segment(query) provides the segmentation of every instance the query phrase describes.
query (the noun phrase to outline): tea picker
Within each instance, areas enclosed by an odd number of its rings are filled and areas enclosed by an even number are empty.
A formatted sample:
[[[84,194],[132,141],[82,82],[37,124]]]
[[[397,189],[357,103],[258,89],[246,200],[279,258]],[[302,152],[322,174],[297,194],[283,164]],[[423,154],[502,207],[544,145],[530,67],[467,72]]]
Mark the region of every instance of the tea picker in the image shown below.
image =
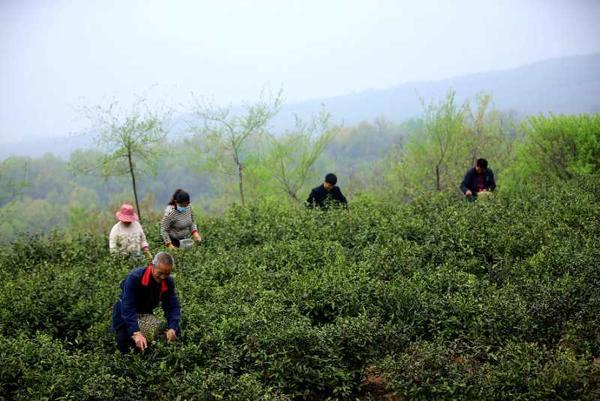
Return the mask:
[[[182,189],[176,190],[166,208],[160,226],[160,232],[165,245],[170,249],[181,247],[182,240],[187,243],[190,238],[200,244],[202,240],[195,221],[194,213],[190,201],[190,195]]]
[[[337,176],[332,173],[328,173],[325,177],[323,184],[312,189],[306,202],[306,206],[309,208],[313,208],[316,206],[323,210],[327,209],[331,205],[338,205],[343,207],[347,207],[347,200],[342,193],[340,188],[336,185],[337,181]]]
[[[481,158],[476,161],[475,166],[467,171],[461,184],[460,189],[468,201],[475,201],[479,196],[487,198],[495,189],[496,185],[493,172],[488,167],[488,163],[486,159]]]
[[[112,254],[123,255],[128,255],[135,259],[143,260],[145,256],[151,258],[149,247],[144,231],[139,222],[139,216],[135,211],[133,206],[129,204],[123,204],[115,214],[118,221],[112,228],[109,235],[109,249]]]
[[[171,274],[174,264],[173,256],[165,252],[159,252],[153,259],[152,263],[146,267],[138,268],[130,272],[120,285],[122,292],[113,309],[111,329],[115,332],[117,348],[124,353],[132,349],[144,351],[151,342],[155,340],[160,331],[162,323],[153,313],[154,309],[160,304],[163,309],[166,320],[165,338],[169,342],[175,341],[179,335],[180,309],[179,302],[175,292],[175,284]]]

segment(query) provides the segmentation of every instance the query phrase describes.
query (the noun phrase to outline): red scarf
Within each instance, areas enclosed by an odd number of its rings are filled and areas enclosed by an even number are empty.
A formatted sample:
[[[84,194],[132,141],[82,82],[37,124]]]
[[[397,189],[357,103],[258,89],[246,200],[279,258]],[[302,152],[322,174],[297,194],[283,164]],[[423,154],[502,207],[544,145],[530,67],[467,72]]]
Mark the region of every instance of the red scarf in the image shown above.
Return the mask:
[[[148,286],[150,283],[150,281],[152,273],[152,269],[153,265],[151,263],[146,269],[146,270],[143,275],[142,278],[141,282],[142,286]],[[168,291],[168,288],[166,283],[166,279],[162,281],[160,291],[159,300],[162,300],[162,295]]]

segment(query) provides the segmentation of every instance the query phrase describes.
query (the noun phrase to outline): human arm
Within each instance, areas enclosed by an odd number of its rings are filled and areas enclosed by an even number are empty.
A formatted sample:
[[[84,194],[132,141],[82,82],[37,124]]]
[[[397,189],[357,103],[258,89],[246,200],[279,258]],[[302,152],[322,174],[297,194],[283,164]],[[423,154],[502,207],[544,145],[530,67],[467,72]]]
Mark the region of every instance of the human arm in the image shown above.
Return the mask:
[[[117,251],[117,242],[118,234],[117,225],[116,225],[112,227],[112,228],[109,235],[109,249],[111,253],[113,253]]]
[[[197,225],[195,221],[195,217],[194,214],[193,209],[189,212],[191,212],[192,228],[191,226],[192,235],[193,239],[198,243],[200,243],[202,242],[202,238],[198,230]]]
[[[167,329],[165,333],[167,341],[167,342],[171,342],[176,341],[177,337],[177,334],[175,330],[173,329]]]
[[[170,208],[166,208],[165,212],[161,221],[160,228],[160,234],[165,244],[170,248],[175,247],[171,244],[171,240],[168,231],[170,228],[172,220],[173,212],[174,209]]]
[[[144,351],[147,347],[147,340],[144,336],[140,331],[137,331],[131,336],[134,341],[136,346],[140,351]]]
[[[128,275],[123,284],[123,289],[121,297],[121,316],[125,324],[126,329],[129,336],[133,336],[135,333],[140,331],[139,324],[138,326],[137,312],[135,308],[135,301],[138,293],[137,288],[136,277],[132,274]]]
[[[336,195],[336,199],[344,205],[347,206],[347,201],[346,197],[342,194],[341,190],[339,187],[335,187],[336,191],[335,193]]]

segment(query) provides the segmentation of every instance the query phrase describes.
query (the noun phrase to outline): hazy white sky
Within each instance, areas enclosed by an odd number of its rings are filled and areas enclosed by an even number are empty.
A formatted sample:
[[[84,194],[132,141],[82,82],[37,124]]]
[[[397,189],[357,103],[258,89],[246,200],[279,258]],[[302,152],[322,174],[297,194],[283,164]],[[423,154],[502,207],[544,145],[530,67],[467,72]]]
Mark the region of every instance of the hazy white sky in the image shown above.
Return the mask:
[[[600,52],[600,0],[440,0],[352,1],[304,0],[298,1],[114,0],[0,0],[0,143],[12,142],[22,136],[63,136],[82,127],[76,110],[78,106],[105,103],[114,98],[128,104],[135,96],[146,92],[170,106],[185,108],[190,92],[225,103],[256,99],[263,86],[283,87],[287,102],[344,94],[371,88],[383,88],[415,80],[434,80],[470,73],[513,67],[552,57]]]

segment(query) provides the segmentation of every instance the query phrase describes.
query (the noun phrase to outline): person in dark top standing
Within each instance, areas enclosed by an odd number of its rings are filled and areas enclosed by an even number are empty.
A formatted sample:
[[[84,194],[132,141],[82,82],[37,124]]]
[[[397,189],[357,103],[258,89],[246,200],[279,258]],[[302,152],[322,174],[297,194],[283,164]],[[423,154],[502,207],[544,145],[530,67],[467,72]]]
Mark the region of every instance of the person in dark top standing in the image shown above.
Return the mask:
[[[175,293],[174,279],[170,276],[174,263],[172,256],[165,252],[160,252],[154,257],[153,261],[149,266],[136,269],[130,272],[120,285],[122,292],[118,300],[114,305],[112,317],[112,329],[116,335],[117,348],[124,353],[132,349],[143,351],[147,348],[148,342],[141,330],[138,317],[143,314],[152,314],[153,310],[161,303],[167,322],[167,328],[165,335],[168,342],[175,341],[179,334],[180,308],[178,299]]]
[[[338,204],[347,207],[347,201],[339,187],[336,186],[337,178],[335,174],[330,173],[325,176],[324,183],[312,190],[307,200],[307,206],[312,209],[315,205],[320,207],[322,209],[327,209],[330,204]]]
[[[488,168],[488,163],[486,159],[481,158],[476,161],[475,167],[469,169],[465,175],[460,187],[461,190],[469,200],[475,200],[478,194],[485,191],[493,192],[496,187],[493,171]]]

